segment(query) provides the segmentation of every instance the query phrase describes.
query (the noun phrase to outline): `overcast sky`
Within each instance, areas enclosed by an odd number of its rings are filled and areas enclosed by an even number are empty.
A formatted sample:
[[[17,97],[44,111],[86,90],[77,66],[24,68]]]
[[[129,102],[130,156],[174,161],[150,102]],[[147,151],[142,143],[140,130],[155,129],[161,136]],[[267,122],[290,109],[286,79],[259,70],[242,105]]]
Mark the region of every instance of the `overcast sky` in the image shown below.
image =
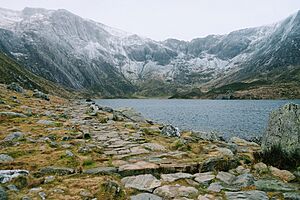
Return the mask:
[[[107,25],[154,39],[159,40],[163,40],[167,38],[174,38],[186,40],[190,40],[197,37],[202,37],[211,34],[223,34],[238,29],[274,23],[294,13],[300,9],[300,0],[1,0],[0,6],[6,8],[17,10],[21,10],[25,7],[39,7],[51,9],[57,9],[62,8],[70,11],[85,18],[89,18]]]

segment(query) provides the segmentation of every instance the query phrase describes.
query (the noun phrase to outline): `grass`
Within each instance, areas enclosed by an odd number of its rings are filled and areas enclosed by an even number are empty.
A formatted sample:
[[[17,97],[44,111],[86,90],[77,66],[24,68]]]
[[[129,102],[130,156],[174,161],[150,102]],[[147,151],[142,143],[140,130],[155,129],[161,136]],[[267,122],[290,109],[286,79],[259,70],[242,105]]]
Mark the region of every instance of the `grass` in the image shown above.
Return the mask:
[[[300,166],[300,149],[289,152],[285,151],[280,145],[275,145],[270,148],[262,151],[263,152],[255,152],[254,155],[255,160],[259,162],[263,162],[269,165],[271,165],[281,169],[288,169],[290,170],[295,169]]]

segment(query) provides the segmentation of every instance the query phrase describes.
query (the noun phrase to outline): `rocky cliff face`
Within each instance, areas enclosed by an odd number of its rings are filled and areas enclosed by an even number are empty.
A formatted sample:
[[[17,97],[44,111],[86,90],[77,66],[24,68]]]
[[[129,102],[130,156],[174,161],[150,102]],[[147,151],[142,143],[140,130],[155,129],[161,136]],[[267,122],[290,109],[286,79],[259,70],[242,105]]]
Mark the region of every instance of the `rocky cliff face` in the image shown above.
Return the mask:
[[[271,113],[267,129],[265,134],[263,137],[262,146],[265,150],[274,146],[279,146],[283,149],[288,152],[295,152],[296,150],[300,151],[300,105],[290,103],[285,105],[279,109]]]
[[[268,78],[275,81],[290,81],[291,74],[299,73],[300,57],[299,25],[300,23],[299,12],[278,23],[268,26],[238,30],[225,35],[211,35],[204,38],[198,38],[188,42],[174,39],[159,42],[133,34],[124,32],[90,20],[84,19],[65,10],[50,10],[30,8],[26,8],[21,11],[15,11],[0,9],[0,50],[23,64],[30,71],[47,79],[75,89],[88,89],[100,92],[104,96],[124,95],[136,91],[140,85],[154,79],[166,83],[171,83],[176,86],[198,87],[203,85],[218,86],[238,81],[250,81],[254,79],[264,79]],[[299,75],[293,75],[291,79],[299,82]]]

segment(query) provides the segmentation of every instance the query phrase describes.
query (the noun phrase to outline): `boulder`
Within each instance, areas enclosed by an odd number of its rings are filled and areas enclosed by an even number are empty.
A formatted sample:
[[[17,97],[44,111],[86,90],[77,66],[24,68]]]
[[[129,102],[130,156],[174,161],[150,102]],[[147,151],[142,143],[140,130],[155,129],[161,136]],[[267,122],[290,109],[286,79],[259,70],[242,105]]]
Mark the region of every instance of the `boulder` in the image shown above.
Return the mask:
[[[165,185],[161,187],[155,189],[153,193],[159,196],[163,197],[163,199],[170,199],[178,197],[184,197],[195,196],[198,192],[198,190],[197,189],[193,187],[189,187],[183,186],[176,184],[178,185]]]
[[[0,183],[5,183],[11,181],[11,180],[20,176],[26,176],[30,173],[26,170],[0,170]]]
[[[4,154],[0,154],[0,163],[3,162],[12,162],[14,160],[11,156]]]
[[[142,114],[136,111],[132,108],[124,108],[122,109],[113,111],[113,119],[116,121],[121,121],[128,120],[134,122],[140,122],[147,123],[147,121],[142,115]]]
[[[297,150],[300,151],[299,139],[300,137],[300,105],[289,103],[274,111],[270,115],[269,120],[266,132],[264,134],[262,140],[262,149],[269,149],[273,146],[279,146],[287,152],[293,152]]]
[[[4,138],[4,141],[14,141],[19,140],[24,138],[24,134],[21,132],[14,132],[12,133],[11,133]]]
[[[7,119],[14,118],[26,118],[27,116],[21,113],[11,112],[0,112],[0,120],[3,118],[9,118]]]
[[[161,185],[161,182],[152,175],[150,174],[146,174],[144,175],[132,176],[121,179],[122,184],[124,184],[126,188],[130,188],[139,189],[137,190],[152,192],[153,190]]]
[[[294,175],[290,172],[286,170],[281,170],[275,167],[272,167],[271,165],[270,170],[272,175],[278,177],[284,181],[289,182],[295,179],[296,179],[295,175]]]
[[[267,200],[269,199],[266,193],[262,191],[254,190],[250,191],[246,191],[236,192],[225,192],[226,198],[232,200],[244,200],[242,199],[249,200]]]
[[[33,97],[38,98],[49,101],[50,100],[48,95],[36,89],[35,88],[33,95]]]
[[[22,87],[17,83],[14,82],[10,84],[7,86],[7,89],[20,93],[24,93],[24,91],[23,87]]]
[[[140,193],[140,194],[133,196],[130,197],[130,200],[162,200],[162,198],[156,195],[148,193]]]
[[[180,133],[178,128],[171,125],[165,125],[162,129],[161,134],[169,137],[180,137],[181,134]]]
[[[256,170],[256,172],[260,173],[264,173],[268,172],[268,168],[266,164],[261,162],[257,163],[252,167]]]

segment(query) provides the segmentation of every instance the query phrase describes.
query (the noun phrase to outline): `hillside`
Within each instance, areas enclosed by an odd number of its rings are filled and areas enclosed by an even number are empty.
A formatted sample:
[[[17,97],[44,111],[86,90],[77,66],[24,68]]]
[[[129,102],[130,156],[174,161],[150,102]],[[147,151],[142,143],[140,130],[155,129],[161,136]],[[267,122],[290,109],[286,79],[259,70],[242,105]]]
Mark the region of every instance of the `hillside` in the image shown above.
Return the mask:
[[[14,82],[18,83],[25,88],[30,89],[37,89],[44,92],[52,94],[54,94],[65,97],[71,97],[75,95],[71,91],[71,90],[64,89],[63,87],[59,85],[33,74],[20,65],[15,61],[4,54],[0,52],[0,83],[9,84],[13,82]]]

